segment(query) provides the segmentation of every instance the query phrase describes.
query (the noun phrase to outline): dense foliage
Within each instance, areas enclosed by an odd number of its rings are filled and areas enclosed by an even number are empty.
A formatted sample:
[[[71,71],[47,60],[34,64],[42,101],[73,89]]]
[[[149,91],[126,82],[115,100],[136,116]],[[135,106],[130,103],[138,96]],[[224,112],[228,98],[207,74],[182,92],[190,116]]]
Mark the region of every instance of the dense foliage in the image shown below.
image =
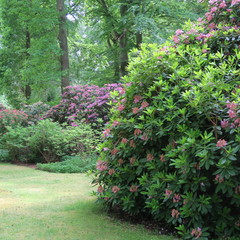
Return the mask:
[[[63,161],[59,162],[49,163],[48,164],[40,163],[37,164],[37,169],[50,172],[61,173],[80,173],[92,171],[95,169],[95,168],[97,156],[97,155],[93,154],[86,156],[87,155],[79,156],[80,155],[74,156],[69,156],[63,157]]]
[[[21,111],[14,109],[5,109],[3,106],[2,109],[0,111],[0,136],[7,132],[8,127],[10,127],[14,128],[18,126],[26,126],[27,124],[28,115],[22,111]]]
[[[70,86],[66,88],[61,100],[60,104],[57,105],[51,108],[43,118],[50,118],[60,123],[67,123],[72,126],[77,126],[79,121],[84,121],[87,123],[95,124],[96,128],[102,127],[109,119],[108,114],[111,106],[108,104],[113,100],[111,97],[110,92],[113,91],[119,92],[120,94],[124,94],[124,90],[121,84],[105,84],[102,88],[95,85],[74,86]]]
[[[239,107],[240,93],[240,67],[239,34],[239,1],[209,1],[212,6],[210,12],[206,14],[206,19],[193,24],[188,23],[184,30],[178,30],[174,39],[176,44],[169,43],[160,47],[154,45],[142,47],[142,53],[132,52],[135,56],[129,67],[130,74],[124,80],[129,86],[125,95],[119,95],[118,102],[112,110],[111,119],[104,132],[105,139],[100,148],[101,155],[97,165],[97,172],[95,182],[99,185],[97,193],[99,201],[103,202],[110,208],[117,207],[131,215],[146,215],[175,227],[183,239],[225,239],[232,236],[239,236],[240,228],[240,165],[238,160],[240,156]],[[221,23],[209,26],[215,18],[221,18]],[[224,26],[222,17],[226,20]]]
[[[84,157],[94,152],[95,148],[99,141],[97,137],[96,138],[97,133],[91,129],[89,125],[81,123],[76,127],[66,126],[62,126],[58,123],[47,120],[40,120],[36,125],[31,125],[27,127],[22,127],[18,126],[14,128],[8,127],[8,131],[0,138],[0,149],[4,149],[8,151],[10,161],[15,162],[35,163],[40,162],[46,163],[50,162],[61,161],[63,156],[78,155]]]
[[[27,114],[28,118],[28,124],[35,124],[40,120],[41,120],[46,113],[50,108],[51,107],[47,104],[42,103],[44,102],[37,102],[30,105],[24,104],[21,108],[22,111]]]

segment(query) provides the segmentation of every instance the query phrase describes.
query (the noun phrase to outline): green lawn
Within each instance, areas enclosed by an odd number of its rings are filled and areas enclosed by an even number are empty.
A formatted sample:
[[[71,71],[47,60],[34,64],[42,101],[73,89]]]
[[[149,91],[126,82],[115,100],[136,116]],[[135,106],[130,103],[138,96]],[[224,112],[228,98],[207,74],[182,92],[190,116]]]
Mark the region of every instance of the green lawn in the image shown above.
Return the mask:
[[[173,240],[173,237],[157,235],[146,230],[140,226],[136,226],[114,220],[108,217],[95,202],[95,198],[91,196],[92,189],[90,183],[91,179],[83,174],[57,174],[39,171],[30,168],[6,164],[0,164],[0,240]]]

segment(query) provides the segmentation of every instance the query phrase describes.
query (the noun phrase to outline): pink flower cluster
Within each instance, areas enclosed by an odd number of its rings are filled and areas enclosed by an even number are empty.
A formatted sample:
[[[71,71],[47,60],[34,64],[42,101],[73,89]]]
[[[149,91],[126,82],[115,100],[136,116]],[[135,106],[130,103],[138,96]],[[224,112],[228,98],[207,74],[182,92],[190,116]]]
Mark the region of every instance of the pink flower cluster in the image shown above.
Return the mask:
[[[171,214],[172,217],[174,218],[178,218],[180,214],[180,212],[178,210],[174,209],[172,209]]]
[[[120,190],[121,189],[117,186],[113,186],[112,188],[112,192],[115,193],[119,192]]]
[[[98,193],[103,193],[104,189],[103,186],[99,186],[97,190]]]
[[[137,192],[138,188],[138,186],[134,185],[133,184],[130,188],[130,192]]]
[[[218,174],[217,174],[214,180],[219,183],[220,183],[224,182],[224,178],[223,178]]]
[[[136,160],[136,158],[135,157],[131,157],[130,160],[130,164],[133,165]]]
[[[102,160],[98,161],[97,160],[96,168],[97,170],[102,171],[109,169],[108,168],[108,163],[104,161],[100,161]]]
[[[191,233],[192,236],[196,238],[194,239],[197,239],[201,237],[202,233],[202,229],[198,227],[198,228],[192,230]]]
[[[152,161],[154,158],[154,156],[153,155],[149,153],[148,155],[147,153],[147,159],[148,161]]]
[[[113,175],[115,172],[115,170],[113,169],[109,169],[108,173],[109,175]]]
[[[173,199],[174,204],[175,203],[180,201],[181,199],[181,198],[180,194],[174,194]]]
[[[225,139],[222,139],[218,140],[218,141],[216,145],[217,147],[222,148],[226,146],[227,145],[227,141],[223,140]]]
[[[166,189],[165,191],[165,195],[168,199],[171,195],[172,193],[172,190]]]

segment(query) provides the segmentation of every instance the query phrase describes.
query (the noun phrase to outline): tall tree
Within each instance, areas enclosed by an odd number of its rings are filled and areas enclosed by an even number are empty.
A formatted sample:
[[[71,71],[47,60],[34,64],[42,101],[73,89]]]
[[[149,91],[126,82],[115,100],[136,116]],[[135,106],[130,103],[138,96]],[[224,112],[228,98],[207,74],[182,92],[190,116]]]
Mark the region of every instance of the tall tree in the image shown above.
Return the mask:
[[[131,49],[135,47],[140,48],[142,42],[159,43],[164,41],[173,29],[180,27],[180,23],[182,23],[190,18],[195,20],[198,14],[203,14],[203,9],[196,0],[144,0],[146,1],[138,0],[85,0],[87,23],[91,25],[97,33],[98,37],[106,42],[111,53],[109,56],[113,63],[112,66],[114,67],[116,80],[120,80],[127,72],[128,58],[128,54]],[[196,8],[196,4],[198,4],[199,8]]]
[[[38,0],[0,0],[0,13],[1,25],[0,32],[1,36],[0,63],[0,76],[1,90],[6,95],[13,105],[18,105],[18,102],[27,101],[52,101],[55,95],[54,93],[58,88],[58,84],[57,80],[60,76],[59,65],[59,57],[60,53],[57,41],[58,31],[58,15],[56,9],[56,4],[55,0],[40,1]]]
[[[60,59],[61,73],[61,88],[63,93],[64,89],[64,88],[70,85],[69,76],[69,63],[68,44],[67,29],[66,25],[67,19],[66,17],[65,2],[64,0],[57,0],[57,9],[59,13],[59,29],[58,38],[61,51]]]

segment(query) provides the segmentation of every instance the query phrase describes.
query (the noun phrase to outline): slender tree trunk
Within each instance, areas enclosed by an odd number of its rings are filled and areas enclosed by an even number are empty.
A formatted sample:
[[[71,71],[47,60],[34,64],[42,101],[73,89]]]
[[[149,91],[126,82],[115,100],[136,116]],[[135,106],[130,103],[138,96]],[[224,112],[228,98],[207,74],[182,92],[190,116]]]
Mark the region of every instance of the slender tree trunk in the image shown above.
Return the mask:
[[[27,58],[29,57],[28,50],[30,48],[31,44],[31,36],[29,31],[27,29],[26,34],[26,54]],[[30,99],[31,95],[31,87],[29,83],[30,82],[28,82],[25,87],[24,92],[25,96],[27,100]]]
[[[64,88],[70,85],[69,78],[69,63],[68,44],[67,34],[66,23],[66,16],[64,4],[64,0],[57,0],[57,9],[59,12],[59,30],[58,39],[61,51],[60,61],[61,71],[61,87],[62,93],[64,92]]]
[[[120,68],[120,78],[126,75],[127,73],[126,66],[127,68],[128,62],[128,57],[127,40],[127,33],[128,29],[124,29],[122,33],[119,38],[119,42],[120,54],[119,59],[120,65],[119,70]],[[127,13],[128,8],[127,5],[123,5],[125,4],[121,5],[120,10],[121,17],[124,17]]]
[[[136,45],[137,49],[140,49],[143,39],[142,33],[138,32],[136,34]]]

